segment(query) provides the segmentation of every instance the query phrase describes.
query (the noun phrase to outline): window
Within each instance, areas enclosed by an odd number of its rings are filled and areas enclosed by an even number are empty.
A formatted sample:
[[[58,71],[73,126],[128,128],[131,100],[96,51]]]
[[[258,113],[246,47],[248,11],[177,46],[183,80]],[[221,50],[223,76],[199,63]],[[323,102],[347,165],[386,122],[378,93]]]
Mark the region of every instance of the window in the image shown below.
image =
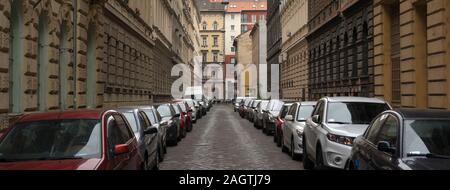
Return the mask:
[[[241,33],[245,33],[247,30],[247,25],[242,25],[241,29]]]
[[[236,59],[235,58],[231,58],[231,64],[236,64]]]
[[[203,62],[207,62],[207,53],[205,52],[203,52],[202,59]]]
[[[257,15],[252,15],[252,23],[256,23],[257,21]]]
[[[235,47],[231,47],[231,52],[235,52]]]
[[[248,22],[247,21],[247,15],[245,14],[243,14],[241,18],[241,22],[244,23]]]
[[[235,25],[231,25],[231,30],[234,31],[235,29]]]
[[[314,109],[314,106],[300,106],[299,110],[298,111],[297,117],[297,121],[302,122],[306,121],[307,118],[310,118],[311,114]]]
[[[299,105],[295,104],[292,106],[291,107],[289,110],[288,115],[290,115],[294,117],[297,111],[298,106]]]
[[[213,38],[213,46],[216,47],[218,46],[218,38],[219,37],[215,36]]]
[[[156,115],[155,115],[153,110],[145,110],[145,113],[149,119],[151,123],[151,125],[157,124],[158,123],[157,120]]]
[[[365,135],[365,137],[367,140],[375,145],[377,144],[376,139],[376,137],[380,130],[384,120],[384,118],[387,116],[385,115],[378,117],[372,124]]]
[[[232,21],[233,20],[235,19],[235,15],[233,13],[231,16]]]
[[[202,26],[203,30],[207,30],[207,23],[205,22],[203,22]]]
[[[389,115],[382,127],[376,141],[377,143],[383,141],[388,142],[391,146],[391,148],[395,148],[397,144],[397,136],[399,128],[398,120],[393,116],[391,115]]]
[[[265,20],[265,15],[260,15],[260,20],[259,18],[260,21]]]
[[[374,118],[384,111],[388,110],[390,108],[386,104],[382,103],[375,103],[353,102],[333,102],[328,104],[327,123],[348,124],[370,124],[373,119]]]
[[[203,36],[205,37],[202,37],[203,45],[201,46],[206,47],[207,47],[207,37]]]
[[[138,113],[139,119],[139,121],[143,130],[147,130],[151,125],[149,122],[148,117],[146,116],[144,112],[140,112]]]
[[[218,54],[216,51],[213,55],[213,62],[218,62]]]
[[[320,116],[320,120],[324,119],[323,118],[324,104],[323,100],[322,102],[321,100],[317,105],[317,106],[314,111],[312,115],[313,116],[318,115]]]
[[[214,21],[213,25],[213,29],[216,30],[218,30],[218,25],[217,21]]]
[[[134,134],[133,134],[131,129],[129,125],[127,125],[125,118],[124,118],[120,115],[116,114],[118,115],[114,115],[114,117],[117,123],[118,127],[120,130],[124,140],[125,140],[125,144],[127,142],[134,137]]]
[[[234,42],[235,36],[231,36],[231,42]]]

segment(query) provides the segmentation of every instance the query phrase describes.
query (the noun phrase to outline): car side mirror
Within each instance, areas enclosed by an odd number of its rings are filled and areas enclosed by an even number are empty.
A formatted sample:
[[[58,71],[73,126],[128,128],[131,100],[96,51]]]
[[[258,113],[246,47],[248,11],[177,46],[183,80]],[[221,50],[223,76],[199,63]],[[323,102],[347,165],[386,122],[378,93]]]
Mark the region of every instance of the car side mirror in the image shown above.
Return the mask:
[[[157,127],[153,126],[144,131],[145,136],[146,135],[149,135],[157,133],[158,131]]]
[[[189,112],[187,113],[192,113],[194,111],[191,109],[187,111]]]
[[[293,121],[294,119],[292,115],[287,115],[285,118],[286,121]]]
[[[118,156],[119,155],[126,154],[130,152],[129,147],[129,145],[127,144],[119,144],[121,145],[116,145],[114,149],[114,155]]]
[[[320,121],[320,116],[319,115],[315,115],[312,117],[312,121],[315,123],[319,123]]]
[[[180,116],[179,112],[178,114],[175,114],[174,117],[180,117]]]
[[[380,141],[379,143],[378,141],[377,148],[378,150],[384,152],[392,154],[395,153],[395,149],[393,148],[392,147],[390,143],[386,141]]]

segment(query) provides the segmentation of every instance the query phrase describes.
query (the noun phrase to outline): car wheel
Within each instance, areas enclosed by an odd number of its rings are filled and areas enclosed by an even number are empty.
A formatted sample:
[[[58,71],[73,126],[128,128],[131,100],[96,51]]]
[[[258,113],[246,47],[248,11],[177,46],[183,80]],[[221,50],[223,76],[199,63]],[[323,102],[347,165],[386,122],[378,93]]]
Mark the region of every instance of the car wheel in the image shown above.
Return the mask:
[[[156,152],[157,155],[155,157],[155,161],[154,159],[155,164],[153,168],[151,169],[154,170],[159,170],[159,162],[160,164],[159,159],[159,151]]]
[[[294,160],[299,160],[299,155],[295,153],[295,146],[294,139],[292,136],[291,141],[291,158]]]
[[[277,146],[280,147],[281,147],[282,135],[283,134],[280,134],[277,139]]]
[[[262,131],[265,135],[266,133],[266,124],[263,119],[262,124]]]
[[[277,141],[277,134],[275,130],[275,132],[273,140],[275,144]]]
[[[324,170],[325,168],[323,161],[323,154],[320,146],[318,146],[318,148],[316,150],[316,158],[315,165],[316,165],[315,169],[318,170]]]
[[[314,165],[314,164],[309,158],[307,152],[306,144],[306,140],[304,136],[303,137],[303,165],[304,169],[308,169],[309,170],[313,169]]]
[[[158,151],[158,156],[159,162],[163,162],[164,161],[164,157],[165,157],[163,148],[160,147],[162,146],[158,146],[158,150],[157,153]]]
[[[282,135],[281,140],[282,138],[281,143],[281,149],[283,153],[287,153],[288,151],[288,150],[284,143],[284,138]]]

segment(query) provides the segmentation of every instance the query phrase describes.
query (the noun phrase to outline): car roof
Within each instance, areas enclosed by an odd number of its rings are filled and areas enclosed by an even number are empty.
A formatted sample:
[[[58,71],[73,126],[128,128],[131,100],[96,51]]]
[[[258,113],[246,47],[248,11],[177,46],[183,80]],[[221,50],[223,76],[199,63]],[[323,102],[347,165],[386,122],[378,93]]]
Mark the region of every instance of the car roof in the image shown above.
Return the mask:
[[[394,110],[401,115],[402,115],[404,119],[450,119],[450,111],[446,110],[440,110],[420,109],[406,108],[403,108],[399,109]]]
[[[304,102],[300,102],[300,105],[310,106],[314,106],[318,103],[316,102],[311,101],[308,101]]]
[[[359,97],[326,97],[326,99],[330,102],[357,102],[374,103],[386,103],[386,102],[377,98],[373,98]]]
[[[103,113],[107,111],[106,109],[85,109],[81,110],[61,111],[60,111],[36,113],[28,113],[24,115],[15,122],[24,122],[43,121],[67,119],[100,119],[103,114]]]

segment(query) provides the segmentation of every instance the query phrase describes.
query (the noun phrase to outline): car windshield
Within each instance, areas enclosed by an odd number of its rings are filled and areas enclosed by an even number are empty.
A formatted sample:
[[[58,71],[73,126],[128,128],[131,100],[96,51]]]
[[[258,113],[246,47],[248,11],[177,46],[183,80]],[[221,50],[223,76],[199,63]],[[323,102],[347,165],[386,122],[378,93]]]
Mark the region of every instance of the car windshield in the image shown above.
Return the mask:
[[[173,108],[174,108],[176,114],[180,114],[180,109],[178,105],[177,104],[173,104]]]
[[[279,101],[276,101],[273,106],[271,111],[273,111],[280,112],[283,107],[284,103],[283,105],[283,102]]]
[[[432,154],[450,156],[450,119],[446,120],[431,120],[421,119],[419,120],[409,120],[405,121],[404,136],[404,149],[405,157],[408,153],[423,154]]]
[[[135,134],[138,130],[136,116],[135,118],[134,113],[130,112],[124,112],[126,113],[122,113],[126,118],[129,124],[130,124],[133,131]]]
[[[184,103],[179,103],[179,104],[181,108],[182,112],[186,112],[186,107]]]
[[[77,120],[40,121],[16,124],[0,143],[0,160],[17,161],[46,160],[80,159],[101,158],[101,120],[79,119]]]
[[[190,107],[194,107],[194,102],[191,100],[186,100],[186,101],[189,106]]]
[[[157,110],[163,118],[164,117],[171,117],[172,115],[171,111],[168,105],[162,105],[158,107]]]
[[[287,114],[289,110],[290,106],[285,105],[285,107],[284,105],[280,115],[281,118],[285,118],[285,117]]]
[[[316,106],[310,105],[306,106],[300,106],[299,110],[298,111],[297,117],[297,121],[301,122],[305,122],[308,118],[310,118],[313,111],[315,107]]]
[[[262,101],[260,105],[262,109],[262,110],[266,110],[267,106],[269,102],[267,101]]]
[[[144,110],[144,111],[149,119],[152,125],[157,123],[156,118],[153,112],[153,110]]]
[[[252,105],[253,108],[257,106],[260,101],[254,101]]]
[[[383,103],[377,103],[355,102],[333,102],[328,104],[327,123],[346,124],[369,124],[376,116],[385,111],[389,109],[388,105]]]

